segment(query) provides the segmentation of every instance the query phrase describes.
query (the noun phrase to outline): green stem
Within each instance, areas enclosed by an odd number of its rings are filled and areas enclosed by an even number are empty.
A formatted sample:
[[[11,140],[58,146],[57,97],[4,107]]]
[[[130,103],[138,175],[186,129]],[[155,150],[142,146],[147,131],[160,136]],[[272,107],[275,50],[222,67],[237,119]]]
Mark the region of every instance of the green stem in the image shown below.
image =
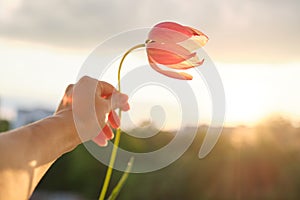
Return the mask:
[[[119,127],[116,131],[116,135],[115,137],[114,144],[112,152],[110,159],[109,165],[107,170],[104,182],[101,192],[100,197],[99,195],[99,200],[104,200],[109,184],[111,177],[116,157],[121,135],[121,130]],[[134,50],[140,48],[145,47],[145,44],[139,44],[129,49],[123,56],[120,62],[118,70],[118,91],[121,92],[121,69],[126,56]],[[121,121],[121,115],[122,113],[120,108],[119,111],[119,117]]]
[[[111,194],[108,198],[108,200],[115,200],[119,194],[127,179],[132,168],[134,160],[134,157],[131,157],[129,162],[128,163],[124,173],[123,174],[117,185],[116,185]]]

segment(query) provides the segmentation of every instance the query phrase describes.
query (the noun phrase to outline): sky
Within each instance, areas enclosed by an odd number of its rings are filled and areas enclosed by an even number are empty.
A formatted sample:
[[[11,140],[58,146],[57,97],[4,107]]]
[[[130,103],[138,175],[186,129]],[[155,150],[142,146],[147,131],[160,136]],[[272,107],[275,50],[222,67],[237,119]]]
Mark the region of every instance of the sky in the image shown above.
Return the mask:
[[[300,2],[296,0],[226,0],[192,0],[180,1],[176,0],[157,1],[153,0],[133,1],[96,1],[92,0],[82,1],[76,0],[70,1],[0,0],[0,96],[2,100],[1,114],[7,116],[12,115],[8,108],[15,105],[30,106],[49,106],[54,109],[61,97],[67,84],[75,81],[79,70],[91,51],[100,43],[110,37],[124,31],[138,28],[151,27],[161,21],[173,21],[199,29],[208,35],[210,39],[204,49],[215,63],[224,85],[226,100],[226,123],[230,125],[235,124],[252,124],[264,117],[274,113],[280,113],[296,120],[300,120],[300,107],[297,102],[300,102],[300,96],[298,91],[300,71],[299,66],[300,40],[299,36],[300,28]],[[118,47],[111,45],[111,50]],[[203,107],[210,105],[208,101]]]

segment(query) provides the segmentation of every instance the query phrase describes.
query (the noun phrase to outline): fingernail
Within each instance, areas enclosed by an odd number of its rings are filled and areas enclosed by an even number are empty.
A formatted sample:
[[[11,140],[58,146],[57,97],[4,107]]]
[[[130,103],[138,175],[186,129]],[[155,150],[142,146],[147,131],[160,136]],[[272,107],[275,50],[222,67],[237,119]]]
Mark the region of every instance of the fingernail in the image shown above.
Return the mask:
[[[93,140],[97,145],[102,147],[106,147],[108,144],[107,140],[103,139],[105,140],[101,139],[102,140],[97,139],[93,139]]]
[[[108,143],[106,138],[103,132],[102,131],[92,140],[99,146],[103,146],[101,147],[107,146]]]

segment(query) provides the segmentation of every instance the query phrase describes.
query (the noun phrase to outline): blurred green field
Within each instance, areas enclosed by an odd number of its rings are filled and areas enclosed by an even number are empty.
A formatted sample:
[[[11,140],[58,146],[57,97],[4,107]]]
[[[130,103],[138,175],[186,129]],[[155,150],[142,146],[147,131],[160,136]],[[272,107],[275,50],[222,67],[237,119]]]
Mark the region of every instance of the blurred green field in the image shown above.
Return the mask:
[[[282,118],[272,118],[253,127],[242,126],[224,129],[218,143],[210,154],[204,159],[200,160],[197,156],[205,134],[206,126],[200,127],[194,142],[181,158],[164,169],[150,173],[138,174],[131,173],[118,199],[173,199],[206,200],[265,199],[300,199],[300,128],[293,127],[290,122]],[[75,150],[65,155],[54,164],[40,183],[34,195],[41,191],[55,192],[60,191],[72,192],[84,199],[96,199],[102,185],[106,170],[105,166],[91,156],[82,145]],[[172,134],[163,132],[152,138],[141,140],[127,137],[124,133],[121,141],[122,147],[137,151],[148,151],[162,146],[172,139]],[[114,171],[111,187],[116,184],[122,173]],[[108,190],[111,192],[112,187]]]

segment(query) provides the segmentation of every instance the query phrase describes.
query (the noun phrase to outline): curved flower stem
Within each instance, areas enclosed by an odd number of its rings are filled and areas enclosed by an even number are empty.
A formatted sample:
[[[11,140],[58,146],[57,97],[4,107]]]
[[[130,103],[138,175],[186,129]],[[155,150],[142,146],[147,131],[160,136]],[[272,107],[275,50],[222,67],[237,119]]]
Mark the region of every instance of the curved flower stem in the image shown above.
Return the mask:
[[[121,135],[121,130],[119,127],[116,131],[116,135],[115,137],[114,144],[112,152],[110,159],[109,165],[107,170],[104,182],[101,192],[100,197],[99,195],[99,200],[104,200],[109,184],[111,177],[116,157]],[[123,56],[120,62],[118,70],[118,91],[121,92],[121,69],[126,56],[134,50],[140,48],[145,47],[145,44],[139,44],[129,49]],[[122,115],[121,109],[119,109],[119,117],[121,120],[121,113]]]

